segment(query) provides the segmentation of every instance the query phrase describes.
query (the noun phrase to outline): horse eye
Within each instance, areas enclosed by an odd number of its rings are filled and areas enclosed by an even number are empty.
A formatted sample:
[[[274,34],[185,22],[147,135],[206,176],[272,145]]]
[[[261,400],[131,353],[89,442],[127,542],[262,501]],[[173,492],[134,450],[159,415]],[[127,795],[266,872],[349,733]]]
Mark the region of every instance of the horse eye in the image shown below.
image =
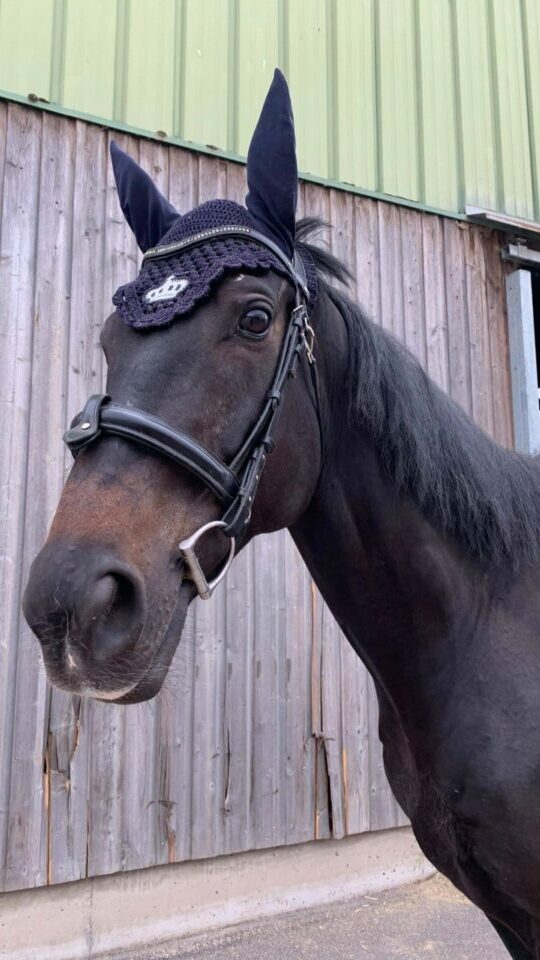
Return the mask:
[[[262,339],[267,333],[271,323],[272,317],[270,311],[261,307],[249,309],[239,321],[238,328],[239,333],[244,336],[253,339]]]

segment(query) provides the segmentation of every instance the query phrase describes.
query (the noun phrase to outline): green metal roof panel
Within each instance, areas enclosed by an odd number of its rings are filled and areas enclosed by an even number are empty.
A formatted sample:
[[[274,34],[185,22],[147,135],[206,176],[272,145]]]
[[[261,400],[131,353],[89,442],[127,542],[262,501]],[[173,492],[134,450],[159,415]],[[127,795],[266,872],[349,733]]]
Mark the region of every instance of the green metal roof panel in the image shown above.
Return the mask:
[[[374,52],[374,26],[375,20],[372,0],[339,0],[339,14],[335,19],[335,48],[338,54],[334,68],[336,77],[332,134],[334,138],[337,169],[334,173],[334,179],[340,179],[347,183],[361,184],[364,188],[375,191],[379,188],[376,74],[376,60]]]
[[[451,212],[463,211],[465,203],[539,220],[540,100],[540,3],[534,0],[105,0],[0,0],[0,90],[16,97],[34,96],[64,111],[91,116],[105,122],[243,157],[275,64],[280,64],[289,78],[295,109],[300,170],[312,176]]]
[[[452,14],[449,4],[433,3],[433,0],[420,0],[418,7],[417,30],[417,80],[420,92],[419,96],[421,127],[419,132],[423,149],[419,151],[420,173],[420,192],[423,203],[429,196],[431,205],[450,210],[460,210],[462,206],[460,187],[458,125],[456,108]]]
[[[111,118],[115,117],[115,100],[116,28],[117,14],[116,5],[108,0],[92,0],[92,3],[67,3],[59,6],[64,13],[63,58],[59,53],[57,63],[60,68],[58,82],[60,89],[56,96],[51,90],[51,99],[70,105],[76,105],[79,111]],[[33,86],[25,92],[36,92],[41,88]],[[2,6],[5,0],[0,0],[0,25]]]
[[[329,61],[332,55],[332,32],[331,3],[321,0],[310,0],[309,13],[303,0],[290,0],[282,8],[284,38],[283,43],[287,75],[290,81],[293,103],[302,105],[301,110],[295,109],[295,119],[298,148],[298,161],[300,169],[319,176],[338,179],[329,169],[328,158],[329,142],[332,132],[332,111],[335,101],[332,95],[332,78],[329,74]]]
[[[181,86],[183,90],[183,130],[179,131],[185,139],[230,150],[228,117],[230,112],[229,91],[233,74],[229,54],[235,54],[229,47],[229,19],[233,5],[222,0],[189,0],[185,5],[184,49],[179,54],[183,64]],[[163,129],[171,130],[171,124]]]
[[[495,92],[492,88],[492,80],[489,47],[486,3],[468,0],[455,0],[456,13],[455,18],[457,33],[456,69],[458,81],[458,108],[461,120],[460,134],[463,159],[463,183],[468,202],[491,209],[496,209],[497,201],[493,112],[495,108]]]
[[[419,201],[419,163],[422,152],[422,146],[419,136],[416,72],[416,50],[412,0],[402,0],[397,4],[390,0],[381,0],[376,6],[378,25],[376,36],[378,51],[378,78],[379,100],[377,113],[380,119],[380,161],[381,181],[380,186],[385,192]]]
[[[498,204],[503,203],[519,216],[532,219],[534,215],[525,69],[521,11],[519,6],[499,1],[490,11],[490,20],[493,67],[497,77],[497,100],[494,104],[496,136],[500,138],[499,154],[500,160]]]
[[[524,0],[521,8],[523,17],[522,30],[524,45],[524,65],[527,111],[527,119],[529,132],[530,166],[532,174],[532,189],[534,213],[534,219],[540,222],[540,89],[540,5],[537,0]]]
[[[281,59],[280,19],[277,15],[275,3],[264,0],[238,0],[237,13],[231,26],[231,45],[236,46],[234,88],[229,99],[231,119],[230,124],[229,148],[233,153],[245,154],[266,93],[270,84],[275,66]]]
[[[55,2],[51,0],[27,3],[16,0],[1,0],[0,7],[0,88],[19,93],[27,94],[33,92],[46,99],[51,101],[51,62],[56,45],[53,33]],[[54,58],[59,59],[58,55],[54,52]]]

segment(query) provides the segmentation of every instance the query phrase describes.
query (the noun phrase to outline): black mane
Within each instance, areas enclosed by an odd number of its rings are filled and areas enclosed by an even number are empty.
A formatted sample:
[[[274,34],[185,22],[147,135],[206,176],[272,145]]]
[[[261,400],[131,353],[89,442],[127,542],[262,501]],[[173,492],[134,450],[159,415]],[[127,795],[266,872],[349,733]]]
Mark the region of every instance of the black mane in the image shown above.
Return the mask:
[[[348,281],[352,274],[329,252],[306,241],[326,225],[313,217],[297,224],[297,246],[306,246],[315,262],[322,290],[342,316],[348,332],[350,348],[349,383],[350,410],[372,439],[384,468],[399,490],[409,495],[426,515],[448,534],[458,539],[472,555],[482,560],[497,563],[509,560],[513,565],[537,560],[540,553],[540,467],[537,459],[504,449],[493,441],[428,377],[412,354],[392,336],[370,321],[349,298],[329,285],[328,280]]]

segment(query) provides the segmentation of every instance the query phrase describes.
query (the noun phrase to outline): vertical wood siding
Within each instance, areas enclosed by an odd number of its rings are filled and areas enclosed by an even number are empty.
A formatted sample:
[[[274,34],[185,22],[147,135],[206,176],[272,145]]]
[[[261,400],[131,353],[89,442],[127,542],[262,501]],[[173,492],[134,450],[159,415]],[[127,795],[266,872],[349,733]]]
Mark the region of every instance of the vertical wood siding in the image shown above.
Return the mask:
[[[138,251],[118,207],[108,156],[108,133],[99,127],[0,102],[0,404],[2,431],[0,462],[0,888],[10,890],[193,858],[378,829],[405,822],[386,783],[377,733],[377,709],[372,683],[322,602],[287,533],[260,538],[238,557],[225,585],[210,603],[195,603],[164,689],[154,701],[126,708],[83,701],[49,689],[37,645],[20,616],[20,594],[32,559],[44,540],[70,462],[60,438],[69,416],[90,392],[100,391],[105,371],[97,339],[115,287],[135,274]],[[505,306],[498,237],[482,229],[310,184],[300,185],[301,211],[323,216],[335,225],[328,239],[334,251],[355,269],[358,299],[374,317],[408,344],[432,376],[504,445],[512,442]],[[141,162],[182,211],[211,196],[244,197],[243,168],[164,145],[119,135],[119,143]]]

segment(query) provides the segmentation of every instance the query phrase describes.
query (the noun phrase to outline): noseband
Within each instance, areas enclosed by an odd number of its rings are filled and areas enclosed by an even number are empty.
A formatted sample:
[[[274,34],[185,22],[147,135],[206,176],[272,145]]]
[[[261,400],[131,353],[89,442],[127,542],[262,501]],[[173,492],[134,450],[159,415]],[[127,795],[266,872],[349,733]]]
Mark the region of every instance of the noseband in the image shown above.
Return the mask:
[[[318,387],[313,354],[314,331],[310,325],[306,305],[308,296],[306,279],[302,259],[296,253],[292,263],[276,244],[263,235],[248,228],[225,228],[203,231],[187,240],[150,249],[144,254],[143,263],[223,237],[239,236],[269,248],[285,267],[295,289],[295,304],[288,322],[272,382],[257,419],[240,449],[230,463],[226,464],[185,433],[173,429],[163,421],[142,411],[115,403],[107,394],[91,396],[64,436],[64,440],[75,458],[83,448],[105,435],[114,435],[139,443],[188,470],[201,481],[225,505],[222,519],[202,525],[192,536],[179,543],[179,553],[200,596],[207,600],[228,571],[235,554],[237,541],[245,531],[250,520],[253,502],[267,457],[274,447],[273,435],[286,381],[293,374],[299,354],[306,353],[315,393],[315,403],[319,414]],[[211,529],[220,529],[230,540],[230,549],[226,561],[214,578],[208,582],[194,550],[198,542]]]

